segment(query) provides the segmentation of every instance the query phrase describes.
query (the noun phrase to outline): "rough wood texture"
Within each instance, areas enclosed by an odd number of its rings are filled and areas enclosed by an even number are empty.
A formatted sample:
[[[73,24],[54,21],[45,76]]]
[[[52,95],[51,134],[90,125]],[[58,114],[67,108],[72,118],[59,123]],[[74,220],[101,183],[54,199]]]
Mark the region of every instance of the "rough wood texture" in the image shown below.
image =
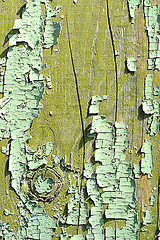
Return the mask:
[[[34,119],[30,132],[33,138],[28,143],[35,149],[48,141],[55,141],[55,149],[54,154],[65,158],[80,174],[82,169],[82,135],[79,110],[76,92],[75,84],[68,44],[66,18],[61,19],[59,15],[67,13],[73,57],[77,75],[85,128],[88,129],[93,117],[87,118],[87,112],[89,101],[93,95],[108,95],[108,99],[100,104],[100,113],[106,115],[108,121],[114,122],[116,95],[116,91],[114,57],[112,47],[106,12],[106,4],[105,0],[78,0],[76,5],[72,0],[66,1],[56,0],[51,3],[52,6],[59,5],[63,6],[56,20],[61,22],[62,29],[58,45],[53,47],[59,51],[55,51],[44,50],[44,60],[47,64],[47,69],[43,70],[45,74],[51,74],[53,86],[52,90],[45,89],[45,93],[41,102],[43,105],[39,118]],[[135,146],[140,149],[144,141],[148,136],[145,131],[147,119],[143,119],[140,115],[141,111],[140,107],[144,93],[144,81],[146,74],[152,71],[147,71],[148,41],[147,35],[144,29],[145,23],[144,18],[143,7],[141,4],[135,13],[135,23],[131,25],[128,9],[127,0],[109,0],[109,10],[115,49],[119,51],[119,56],[116,57],[118,70],[118,102],[117,121],[123,121],[128,125],[130,146],[127,152],[127,159],[135,163],[139,162],[141,158],[141,154],[136,154],[133,148]],[[154,237],[159,219],[157,202],[158,188],[159,166],[159,143],[160,137],[158,136],[150,138],[153,145],[153,152],[154,164],[153,177],[149,181],[146,176],[141,176],[137,182],[137,203],[140,223],[142,220],[143,214],[143,210],[149,208],[149,200],[153,187],[157,187],[154,193],[156,197],[155,206],[151,208],[151,213],[154,217],[152,224],[146,226],[147,232],[140,232],[139,239],[156,239]],[[9,187],[10,183],[10,175],[7,169],[8,161],[3,154],[0,153],[0,177],[1,175],[0,188],[1,195],[0,202],[0,210],[1,220],[11,223],[12,230],[17,230],[18,226],[18,211],[16,205],[18,201],[13,190]],[[0,1],[0,52],[6,49],[8,45],[4,44],[6,36],[13,26],[14,21],[17,17],[16,13],[25,2],[22,0]],[[68,179],[66,173],[61,172],[64,183],[62,190],[58,197],[50,204],[46,204],[46,213],[52,216],[56,212],[52,209],[57,206],[61,208],[62,213],[69,198],[65,196],[68,188]],[[136,73],[132,74],[126,69],[126,61],[127,57],[138,57],[138,68]],[[86,138],[86,159],[90,159],[93,154],[93,140]],[[9,208],[15,215],[6,217],[3,213],[4,208]],[[154,83],[158,84],[160,80],[159,72],[155,72],[154,79]],[[2,140],[0,146],[5,146],[8,140]],[[76,233],[76,227],[69,227],[70,231]],[[160,4],[160,1],[153,1],[153,4]],[[54,112],[52,116],[48,115],[50,111]],[[6,194],[6,190],[9,190],[9,195]],[[75,181],[73,176],[71,182]],[[129,155],[129,150],[133,151]],[[60,232],[60,227],[56,232]]]

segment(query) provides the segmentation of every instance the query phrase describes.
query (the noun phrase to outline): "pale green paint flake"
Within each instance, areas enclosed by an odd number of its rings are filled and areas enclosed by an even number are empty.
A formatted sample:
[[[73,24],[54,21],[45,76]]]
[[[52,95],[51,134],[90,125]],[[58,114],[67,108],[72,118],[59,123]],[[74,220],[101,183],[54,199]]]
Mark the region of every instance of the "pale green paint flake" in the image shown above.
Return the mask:
[[[138,164],[134,164],[133,167],[134,176],[137,180],[140,176],[140,169],[139,162]]]
[[[75,235],[69,239],[73,240],[85,240],[85,236],[82,234],[77,234],[79,235]]]
[[[54,164],[55,166],[60,164],[60,159],[58,155],[54,157]]]
[[[153,194],[150,199],[150,206],[154,206],[155,204],[155,196]]]
[[[49,75],[46,79],[47,85],[46,83],[46,87],[49,89],[53,89],[52,88],[51,76]]]
[[[153,95],[154,95],[158,94],[159,90],[159,87],[156,86],[154,92],[154,94],[152,90],[153,80],[153,74],[149,74],[146,76],[145,83],[145,96],[143,97],[142,106],[143,112],[146,114],[152,114],[152,120],[149,127],[148,132],[151,136],[155,136],[158,133],[159,129],[159,123],[156,118],[160,116],[160,105],[158,101],[157,100],[153,100]]]
[[[144,6],[146,7],[150,7],[151,3],[151,0],[144,0]]]
[[[75,227],[78,223],[78,217],[79,219],[79,224],[82,225],[86,224],[87,223],[86,219],[88,216],[88,203],[86,203],[82,201],[81,200],[80,207],[80,217],[79,214],[79,210],[76,206],[77,204],[80,200],[80,196],[79,191],[75,190],[75,193],[74,198],[70,198],[68,204],[68,211],[67,215],[66,224],[73,225],[75,225]],[[76,195],[77,193],[77,197]]]
[[[53,151],[54,147],[54,143],[52,142],[47,142],[45,148],[46,148],[45,151],[46,156],[50,156],[48,155]]]
[[[12,215],[14,214],[12,213],[11,213],[9,209],[4,209],[4,214],[5,216]]]
[[[23,226],[22,226],[21,230],[15,233],[10,228],[10,224],[8,224],[0,222],[0,233],[2,237],[5,237],[5,239],[16,239],[14,240],[21,239],[19,240],[28,239],[36,239],[34,240],[44,239],[51,240],[57,226],[55,221],[53,221],[51,217],[50,217],[46,215],[39,214],[31,216],[27,220],[27,224]]]
[[[148,48],[149,53],[148,64],[148,70],[156,70],[154,69],[160,70],[160,60],[159,41],[159,35],[158,35],[160,28],[159,16],[158,11],[158,5],[154,6],[151,6],[151,0],[145,0],[144,3],[145,24],[145,25],[148,36],[148,43],[149,41]]]
[[[153,220],[153,216],[151,216],[150,211],[151,210],[146,210],[145,215],[143,218],[143,225],[150,224],[151,224]]]
[[[148,178],[151,178],[152,176],[152,170],[154,169],[153,162],[152,146],[152,145],[148,139],[147,138],[143,144],[141,151],[142,152],[146,155],[144,156],[146,157],[142,158],[141,163],[141,172],[144,174],[148,174]]]
[[[94,167],[92,163],[86,162],[84,168],[84,173],[83,173],[86,178],[89,179],[94,177],[94,174],[93,173]]]
[[[160,87],[158,86],[154,86],[154,94],[153,92],[154,96],[158,96],[159,94],[159,89]]]
[[[59,37],[60,33],[61,26],[60,23],[55,22],[51,22],[50,19],[46,19],[45,25],[46,24],[45,28],[44,37],[44,48],[48,48],[52,47],[52,46],[57,44],[57,38]]]
[[[133,72],[137,71],[137,58],[133,57],[131,58],[127,58],[127,67],[129,71]]]
[[[42,172],[38,177],[35,183],[34,184],[36,191],[41,194],[44,193],[44,194],[50,192],[51,192],[53,183],[54,183],[54,180],[51,178],[45,178],[45,180]]]
[[[134,12],[136,11],[137,7],[137,6],[141,4],[142,0],[128,0],[129,8],[129,10],[131,18],[135,17],[134,16]]]
[[[150,126],[148,130],[148,132],[150,135],[151,136],[155,136],[159,131],[159,122],[156,117],[157,116],[153,115],[152,118]]]
[[[99,103],[102,102],[102,101],[107,99],[107,96],[106,95],[100,96],[96,95],[98,96],[92,96],[91,105],[89,107],[89,114],[98,114],[99,112]]]

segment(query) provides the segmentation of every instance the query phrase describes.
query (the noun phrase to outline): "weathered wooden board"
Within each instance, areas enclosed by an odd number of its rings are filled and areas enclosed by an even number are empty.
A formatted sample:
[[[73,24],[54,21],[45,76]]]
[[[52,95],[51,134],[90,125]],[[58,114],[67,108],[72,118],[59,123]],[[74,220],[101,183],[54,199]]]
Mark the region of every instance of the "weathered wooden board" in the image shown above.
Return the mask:
[[[79,174],[79,182],[83,164],[82,134],[80,116],[75,83],[68,43],[66,16],[67,13],[72,52],[77,76],[85,129],[86,133],[92,121],[92,117],[88,117],[87,113],[90,99],[94,95],[108,95],[108,99],[100,104],[100,113],[107,116],[107,121],[114,122],[115,117],[116,95],[116,80],[114,56],[106,11],[106,4],[105,0],[78,0],[75,5],[72,0],[64,1],[60,0],[56,0],[51,3],[52,6],[61,5],[60,14],[56,17],[56,21],[61,22],[62,29],[57,45],[53,47],[53,51],[49,50],[44,50],[44,57],[43,62],[47,62],[47,68],[42,72],[47,75],[50,74],[52,79],[53,88],[50,90],[45,87],[45,92],[41,101],[43,107],[38,118],[34,119],[30,131],[32,138],[29,142],[30,146],[36,149],[49,141],[55,143],[54,155],[59,155],[61,160],[64,156],[68,163],[71,163],[72,168],[77,170]],[[138,163],[142,157],[141,154],[136,154],[134,147],[140,149],[145,139],[149,137],[145,131],[147,124],[147,118],[143,118],[141,110],[142,97],[144,96],[144,80],[147,73],[151,73],[151,71],[147,71],[148,45],[148,39],[145,29],[145,23],[143,9],[143,4],[136,10],[134,24],[132,24],[129,15],[127,0],[109,0],[109,5],[110,19],[115,47],[120,52],[116,58],[117,64],[118,88],[118,100],[117,121],[123,121],[128,125],[130,145],[127,151],[127,160],[131,160],[134,163]],[[137,199],[138,221],[141,223],[144,209],[149,209],[149,201],[151,192],[155,186],[156,189],[154,193],[156,197],[155,206],[151,208],[151,213],[154,217],[152,224],[146,226],[147,232],[140,232],[139,239],[155,239],[155,234],[159,220],[159,207],[157,203],[159,170],[159,133],[157,136],[150,138],[153,148],[154,169],[152,178],[148,180],[146,175],[142,176],[136,181],[137,185]],[[18,219],[19,214],[16,205],[19,201],[16,196],[10,185],[10,174],[8,170],[8,160],[4,154],[0,153],[0,177],[1,175],[0,188],[1,195],[0,202],[0,209],[1,221],[10,222],[12,229],[17,231],[19,226]],[[8,47],[8,43],[4,44],[7,35],[13,27],[14,21],[17,17],[17,13],[24,3],[24,0],[0,1],[0,52],[2,52]],[[52,209],[56,207],[60,208],[59,213],[63,213],[69,198],[66,193],[69,185],[69,179],[67,173],[57,170],[62,176],[64,184],[60,193],[56,199],[49,204],[45,204],[46,213],[52,216],[58,213]],[[126,63],[127,57],[138,57],[138,63],[137,71],[133,74],[127,70]],[[86,160],[92,159],[93,151],[93,141],[86,137]],[[160,81],[159,72],[155,70],[154,79],[154,83],[159,85]],[[4,216],[3,210],[8,207],[14,214],[13,216]],[[67,230],[76,235],[76,227],[70,226]],[[8,140],[1,140],[1,146],[7,145]],[[70,175],[72,184],[77,179]],[[160,0],[152,2],[154,4],[160,4]],[[60,234],[60,226],[56,233]],[[51,110],[53,115],[48,114]],[[59,17],[64,14],[64,18]],[[7,195],[6,190],[10,192]],[[132,149],[132,153],[128,152]],[[113,222],[109,223],[113,226]]]

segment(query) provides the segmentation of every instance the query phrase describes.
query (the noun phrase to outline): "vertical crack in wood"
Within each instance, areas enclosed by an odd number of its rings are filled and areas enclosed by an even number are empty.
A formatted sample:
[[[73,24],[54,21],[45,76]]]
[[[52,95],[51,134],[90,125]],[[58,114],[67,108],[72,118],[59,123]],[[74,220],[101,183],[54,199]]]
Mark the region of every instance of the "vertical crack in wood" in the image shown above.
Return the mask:
[[[115,114],[115,122],[117,121],[117,117],[118,103],[118,77],[117,66],[116,55],[114,42],[112,30],[110,19],[109,11],[109,7],[108,0],[106,0],[106,10],[108,22],[110,34],[112,45],[113,52],[114,56],[115,72],[116,77],[115,81],[116,79],[116,99]]]
[[[77,76],[74,63],[72,50],[70,38],[68,22],[67,14],[67,10],[66,12],[66,16],[67,32],[68,40],[70,56],[71,60],[72,67],[74,75],[75,80],[76,90],[78,102],[80,115],[81,123],[83,142],[83,149],[82,166],[82,171],[80,183],[79,189],[80,193],[79,210],[78,218],[77,233],[77,235],[79,231],[80,219],[80,212],[81,204],[82,188],[83,173],[84,169],[85,155],[85,137],[84,124],[83,119],[82,108],[80,98],[78,84]],[[65,7],[66,9],[66,4]]]

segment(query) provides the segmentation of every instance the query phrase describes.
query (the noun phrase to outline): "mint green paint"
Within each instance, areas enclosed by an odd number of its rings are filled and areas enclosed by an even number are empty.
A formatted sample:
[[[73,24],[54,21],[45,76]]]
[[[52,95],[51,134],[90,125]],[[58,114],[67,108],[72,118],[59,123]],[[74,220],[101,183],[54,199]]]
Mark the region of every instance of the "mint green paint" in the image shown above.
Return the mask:
[[[134,176],[137,180],[140,176],[140,169],[139,162],[138,164],[134,164],[133,170],[134,174]]]
[[[155,196],[153,194],[150,199],[150,206],[154,206],[155,204]]]
[[[73,240],[85,240],[85,236],[81,234],[77,235],[75,235],[69,239]]]
[[[60,160],[58,155],[54,157],[54,164],[55,166],[59,164],[60,164]]]
[[[99,112],[99,103],[102,102],[102,101],[107,99],[107,96],[106,95],[102,96],[100,96],[96,95],[98,96],[93,96],[91,102],[91,104],[89,108],[89,113],[92,114],[98,114]]]
[[[75,193],[75,189],[74,185],[70,185],[72,186],[69,186],[68,193],[71,193],[69,194]]]
[[[44,149],[41,149],[41,148],[37,151],[32,150],[29,146],[26,146],[26,155],[28,163],[28,166],[30,170],[32,170],[36,169],[41,166],[47,164],[47,162],[46,158],[47,154],[44,154]]]
[[[151,210],[146,210],[145,215],[143,218],[143,225],[150,224],[151,224],[153,220],[153,216],[151,216],[150,211]]]
[[[148,130],[148,134],[149,132],[150,136],[155,136],[159,131],[159,121],[157,121],[157,119],[155,115],[156,114],[154,114],[151,119],[151,123],[149,129]]]
[[[137,6],[141,4],[142,0],[128,0],[129,8],[129,10],[131,18],[135,17],[134,16],[134,13],[137,8]]]
[[[44,194],[50,192],[51,192],[53,183],[54,183],[54,180],[51,178],[45,178],[44,180],[44,176],[42,172],[38,177],[35,183],[34,184],[36,191],[41,194],[44,193]]]
[[[125,161],[126,155],[124,151],[127,149],[129,142],[126,140],[128,132],[123,122],[115,122],[115,126],[113,123],[107,121],[105,116],[98,115],[93,117],[91,129],[91,134],[96,133],[94,161],[102,164],[94,168],[93,163],[87,162],[85,165],[85,169],[84,174],[87,179],[86,185],[88,194],[94,203],[94,207],[91,207],[91,215],[89,218],[89,222],[91,226],[88,230],[87,239],[104,239],[104,224],[102,216],[103,211],[104,211],[106,219],[111,220],[125,220],[125,227],[116,230],[117,239],[124,239],[129,236],[130,239],[138,239],[138,230],[139,226],[137,220],[137,216],[135,200],[135,182],[130,178],[131,172],[131,162]],[[111,239],[110,232],[115,238],[115,230],[109,227],[106,231],[106,239]],[[92,98],[90,109],[92,109],[93,102],[102,100],[101,97],[96,96]],[[103,204],[108,204],[107,209],[103,210],[102,208]],[[115,138],[115,145],[114,142],[114,136]]]
[[[153,100],[153,95],[158,95],[159,89],[159,88],[157,85],[156,87],[154,91],[154,93],[152,88],[153,82],[153,74],[149,74],[146,76],[145,83],[145,95],[142,102],[142,107],[145,114],[152,114],[151,121],[150,126],[149,124],[148,133],[151,135],[149,136],[154,136],[158,133],[159,129],[159,122],[156,118],[160,116],[160,105],[158,101],[157,100]]]
[[[146,7],[150,7],[151,3],[151,0],[144,0],[144,6]]]
[[[85,167],[86,172],[85,177],[88,179],[86,184],[88,194],[93,201],[95,206],[91,208],[91,216],[89,217],[86,203],[81,202],[81,209],[80,224],[86,224],[86,218],[89,218],[90,227],[88,230],[87,239],[100,239],[104,238],[104,224],[102,216],[103,211],[102,204],[108,202],[109,208],[105,210],[105,214],[108,219],[122,219],[126,221],[126,226],[117,230],[117,239],[126,238],[137,239],[137,228],[138,230],[136,207],[134,202],[135,190],[135,186],[134,181],[130,178],[131,170],[131,163],[125,161],[125,151],[128,146],[127,135],[127,131],[124,127],[123,122],[116,122],[114,127],[112,123],[106,122],[106,118],[101,116],[98,118],[94,118],[92,126],[92,132],[97,134],[96,141],[95,161],[102,165],[95,168],[93,164]],[[25,111],[32,108],[32,115],[27,126],[22,121],[16,122],[18,118],[16,113],[15,123],[16,129],[10,127],[12,118],[11,119],[8,113],[7,118],[9,121],[6,132],[2,132],[2,138],[6,137],[10,137],[10,131],[12,140],[11,145],[11,158],[10,169],[13,178],[12,183],[15,190],[23,202],[30,212],[36,214],[35,216],[32,215],[27,222],[28,226],[21,229],[20,233],[11,233],[9,229],[7,234],[12,234],[13,239],[18,237],[24,239],[26,236],[34,239],[50,239],[54,232],[53,230],[57,227],[54,221],[46,215],[42,215],[43,211],[42,207],[38,206],[36,202],[28,201],[27,197],[23,194],[22,189],[19,187],[23,182],[21,178],[24,175],[26,162],[24,161],[25,151],[27,148],[26,142],[30,137],[27,131],[33,118],[38,117],[40,105],[39,102],[42,96],[44,88],[43,81],[45,77],[39,74],[39,70],[43,69],[46,65],[42,65],[40,51],[36,47],[42,39],[37,38],[38,34],[32,30],[33,35],[26,34],[24,38],[24,32],[25,28],[21,21],[16,21],[14,28],[22,30],[19,35],[10,37],[10,46],[14,46],[9,52],[8,59],[12,58],[13,63],[13,56],[20,57],[25,61],[19,63],[15,61],[15,65],[11,66],[15,69],[17,65],[25,69],[25,78],[23,72],[20,72],[20,80],[24,80],[25,86],[19,82],[14,85],[17,91],[14,100],[13,95],[14,89],[5,86],[5,91],[6,99],[3,99],[1,106],[6,110],[2,114],[3,121],[6,111],[10,111],[11,104],[17,107],[15,112],[22,113],[23,120],[26,118]],[[47,0],[42,2],[46,5],[46,15],[45,42],[42,44],[47,48],[57,43],[57,38],[59,35],[59,24],[50,22],[50,18],[59,11],[59,7],[53,12]],[[69,203],[67,221],[73,222],[73,220],[77,220],[77,209],[75,205],[80,199],[80,193],[76,190],[72,190],[75,194]],[[99,102],[106,98],[96,96],[91,103],[90,114],[98,114],[99,110]],[[28,66],[28,56],[26,62],[23,58],[23,51],[18,52],[14,49],[16,44],[24,41],[23,47],[31,57],[29,60],[32,66]],[[39,165],[30,166],[31,171],[42,164],[46,164],[45,157],[49,155],[52,150],[47,150],[46,155],[40,154],[35,158]],[[142,1],[129,1],[129,4],[132,17],[134,10]],[[35,153],[32,149],[28,155],[27,164],[34,161]],[[61,166],[71,171],[71,166],[61,160]],[[83,239],[84,235],[76,235],[71,239]],[[114,228],[106,230],[106,240],[109,232],[114,233]],[[50,76],[47,80],[47,87],[51,89],[51,85]],[[35,6],[28,1],[28,6],[30,3],[30,14]],[[71,236],[64,233],[60,236],[66,238]],[[28,85],[33,87],[27,89],[27,81],[29,81]],[[136,69],[132,62],[131,69]],[[13,84],[6,77],[7,83]],[[59,159],[56,160],[55,165],[59,164]],[[18,155],[19,161],[14,162]],[[37,49],[37,55],[32,53]],[[113,142],[115,136],[116,138],[115,146]],[[30,19],[29,14],[24,17]],[[18,139],[23,136],[23,141]],[[1,122],[3,127],[5,121]],[[30,117],[28,110],[27,117]],[[153,43],[152,48],[156,48]],[[10,65],[7,63],[8,66],[12,65],[10,60]],[[25,133],[22,131],[25,127]],[[35,87],[38,88],[36,93]],[[32,100],[32,92],[34,97]],[[20,99],[18,95],[22,95]],[[35,61],[32,61],[35,56]],[[23,98],[25,94],[26,99]],[[35,112],[35,105],[37,109]],[[121,215],[119,210],[121,208]],[[7,87],[9,90],[7,93]],[[29,101],[27,98],[29,95]]]
[[[52,218],[46,215],[37,214],[32,216],[27,219],[27,224],[24,224],[21,228],[17,233],[13,232],[10,228],[10,224],[0,222],[0,236],[5,236],[5,239],[9,239],[22,240],[29,238],[27,239],[36,239],[34,240],[45,239],[49,240],[53,239],[50,237],[54,234],[54,230],[55,230],[57,226],[55,221],[52,220]]]
[[[133,57],[131,58],[127,58],[127,67],[129,71],[133,72],[137,71],[137,58]]]
[[[142,152],[146,155],[144,156],[146,157],[142,158],[141,163],[141,172],[144,174],[148,174],[148,178],[151,178],[152,176],[152,170],[154,169],[153,162],[152,146],[152,145],[148,139],[147,138],[143,144],[141,151]]]
[[[75,193],[75,198],[70,198],[68,204],[68,215],[66,221],[66,223],[70,225],[74,225],[77,226],[78,222],[79,213],[79,209],[75,207],[78,202],[79,202],[80,198],[76,198],[76,194]],[[88,204],[84,202],[81,202],[80,209],[80,225],[86,224],[86,219],[88,216]]]
[[[11,213],[9,209],[4,209],[4,212],[5,216],[12,215],[14,214],[12,213]]]
[[[53,89],[52,88],[51,76],[48,76],[46,79],[47,85],[46,83],[46,87],[49,89]]]
[[[148,66],[148,70],[152,70],[154,67],[154,61],[155,63],[154,59],[149,59],[147,60]]]
[[[160,70],[160,61],[159,42],[159,37],[158,33],[160,28],[159,16],[158,11],[158,5],[154,6],[151,6],[151,2],[150,0],[146,0],[145,2],[144,0],[144,5],[145,23],[146,29],[148,36],[148,44],[149,55],[148,64],[148,70],[153,70],[155,69]]]
[[[54,147],[54,143],[52,142],[47,142],[45,148],[46,148],[45,151],[45,155],[48,156],[49,156],[49,154],[53,151]]]
[[[154,96],[158,96],[159,94],[159,89],[160,87],[158,86],[154,86],[154,94],[153,92]]]
[[[49,155],[53,148],[53,143],[47,143],[44,149],[40,149],[36,152],[29,147],[26,142],[31,137],[28,131],[31,125],[33,119],[39,116],[39,110],[43,107],[40,101],[44,92],[44,83],[45,77],[39,71],[46,67],[46,64],[42,64],[42,51],[44,47],[49,48],[57,43],[57,39],[60,33],[60,24],[51,21],[51,17],[56,15],[60,8],[59,6],[54,10],[51,8],[48,0],[38,0],[36,1],[28,0],[26,6],[23,10],[22,19],[16,19],[13,28],[20,33],[9,36],[9,46],[7,54],[7,59],[1,58],[0,61],[0,68],[5,66],[5,71],[0,73],[2,74],[1,84],[4,83],[1,89],[3,97],[0,101],[0,139],[10,138],[11,140],[7,148],[9,148],[9,170],[11,173],[11,184],[17,195],[21,199],[23,209],[27,208],[32,215],[26,219],[26,223],[19,232],[15,233],[9,228],[9,224],[2,223],[0,224],[1,234],[5,239],[24,239],[28,238],[37,239],[51,239],[54,234],[54,232],[56,225],[52,218],[44,214],[44,208],[39,206],[35,200],[30,201],[29,196],[25,194],[22,188],[22,185],[25,179],[25,175],[27,164],[30,170],[34,170],[47,163],[46,158]],[[52,179],[47,178],[43,181],[43,176],[40,175],[35,185],[36,190],[41,193],[43,192],[50,191],[53,183]],[[44,20],[41,9],[41,3],[45,3],[46,7],[46,17]],[[51,88],[51,81],[49,75],[47,78],[48,87]],[[25,218],[25,211],[20,208],[20,212]],[[2,152],[5,152],[6,150],[2,148]],[[43,32],[44,34],[44,41],[43,38]]]

